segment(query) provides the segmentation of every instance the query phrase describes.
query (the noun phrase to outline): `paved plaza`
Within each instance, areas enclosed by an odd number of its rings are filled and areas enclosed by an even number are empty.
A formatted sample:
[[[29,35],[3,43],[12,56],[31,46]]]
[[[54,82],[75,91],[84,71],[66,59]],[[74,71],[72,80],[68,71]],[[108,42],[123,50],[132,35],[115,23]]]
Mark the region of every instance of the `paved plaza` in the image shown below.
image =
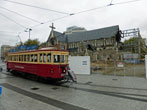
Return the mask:
[[[97,74],[87,75],[77,75],[78,80],[78,84],[72,84],[68,83],[60,85],[55,85],[33,81],[19,77],[12,76],[12,75],[6,72],[4,67],[3,72],[0,72],[0,86],[2,86],[2,94],[0,97],[0,110],[42,110],[46,109],[47,110],[146,110],[147,106],[147,79],[144,78],[130,77],[110,76]]]

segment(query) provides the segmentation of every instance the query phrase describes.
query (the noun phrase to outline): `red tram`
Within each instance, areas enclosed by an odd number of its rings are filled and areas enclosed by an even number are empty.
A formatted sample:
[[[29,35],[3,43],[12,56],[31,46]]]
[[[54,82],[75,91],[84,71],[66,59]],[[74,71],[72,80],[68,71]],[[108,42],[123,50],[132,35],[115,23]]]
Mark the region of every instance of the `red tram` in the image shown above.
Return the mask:
[[[68,55],[69,55],[68,51],[64,50],[43,49],[39,49],[41,50],[28,51],[20,52],[10,53],[8,54],[7,63],[7,71],[9,71],[13,73],[18,72],[20,72],[26,75],[26,74],[28,75],[29,74],[44,78],[49,79],[47,78],[56,79],[63,79],[66,74],[68,70]]]

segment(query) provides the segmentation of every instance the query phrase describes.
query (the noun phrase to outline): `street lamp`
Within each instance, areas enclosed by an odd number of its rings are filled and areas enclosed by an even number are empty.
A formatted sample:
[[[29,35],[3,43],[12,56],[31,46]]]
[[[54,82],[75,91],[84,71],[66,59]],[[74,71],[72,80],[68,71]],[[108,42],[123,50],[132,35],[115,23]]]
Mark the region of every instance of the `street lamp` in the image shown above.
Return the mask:
[[[33,30],[31,28],[27,28],[25,31],[25,32],[29,32],[29,44],[30,42],[30,32]]]
[[[28,27],[25,31],[25,32],[29,32],[29,41],[30,39],[30,31],[32,31],[32,29],[30,27],[28,30]]]

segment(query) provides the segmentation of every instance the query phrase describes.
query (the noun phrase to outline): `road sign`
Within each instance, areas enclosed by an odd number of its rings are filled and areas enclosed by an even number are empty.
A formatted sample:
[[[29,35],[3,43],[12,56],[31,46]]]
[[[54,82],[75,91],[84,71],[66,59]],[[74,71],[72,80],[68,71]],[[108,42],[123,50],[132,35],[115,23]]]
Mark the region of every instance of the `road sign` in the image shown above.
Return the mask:
[[[0,85],[0,96],[2,93],[2,87]]]

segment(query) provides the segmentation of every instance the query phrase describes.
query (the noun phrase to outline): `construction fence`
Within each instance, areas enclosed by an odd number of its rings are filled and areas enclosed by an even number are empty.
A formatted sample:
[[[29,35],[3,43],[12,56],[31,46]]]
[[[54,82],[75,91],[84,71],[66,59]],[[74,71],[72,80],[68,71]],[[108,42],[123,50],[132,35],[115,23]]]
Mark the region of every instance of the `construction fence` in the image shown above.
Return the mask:
[[[145,77],[145,59],[143,58],[141,59],[131,59],[115,60],[110,61],[108,60],[103,61],[105,60],[103,60],[91,63],[91,73],[94,74],[110,75],[119,76],[126,76],[141,77]]]

